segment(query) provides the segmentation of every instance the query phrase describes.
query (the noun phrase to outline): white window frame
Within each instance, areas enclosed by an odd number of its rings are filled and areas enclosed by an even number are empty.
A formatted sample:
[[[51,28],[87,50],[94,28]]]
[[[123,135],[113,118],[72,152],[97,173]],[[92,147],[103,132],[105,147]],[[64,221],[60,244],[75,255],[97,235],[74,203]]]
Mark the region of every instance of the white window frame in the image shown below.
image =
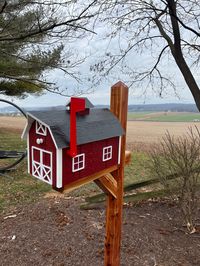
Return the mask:
[[[112,146],[106,146],[108,147],[104,147],[103,150],[102,161],[107,161],[112,159]],[[108,155],[108,156],[106,159],[105,156]]]
[[[81,170],[85,168],[85,153],[81,153],[83,154],[78,154],[77,156],[73,157],[72,162],[72,172],[76,172]],[[83,163],[83,166],[81,167],[79,167],[79,163]],[[75,170],[75,165],[78,165],[78,168],[76,169]],[[73,161],[78,158],[78,161],[76,162]],[[81,156],[82,158],[80,161]]]
[[[41,123],[37,121],[36,122],[36,134],[42,135],[43,136],[47,136],[47,127],[45,126]]]

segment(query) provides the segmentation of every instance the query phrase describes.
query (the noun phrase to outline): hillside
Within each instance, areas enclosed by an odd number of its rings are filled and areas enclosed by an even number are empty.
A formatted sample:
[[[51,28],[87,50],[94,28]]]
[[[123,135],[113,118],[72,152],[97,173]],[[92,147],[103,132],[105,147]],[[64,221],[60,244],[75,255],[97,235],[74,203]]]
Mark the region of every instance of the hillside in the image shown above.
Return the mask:
[[[134,105],[130,104],[128,108],[129,112],[169,112],[167,111],[174,112],[198,112],[198,110],[195,104],[185,104],[167,103],[165,104],[146,104]],[[29,107],[23,108],[27,111],[34,110],[34,109],[41,110],[58,108],[61,109],[66,108],[63,106],[58,106],[56,107]],[[0,108],[0,113],[11,113],[16,112],[16,109],[13,107],[8,105],[5,107]],[[107,108],[110,106],[106,105],[96,105],[97,108]],[[1,103],[0,105],[1,107]]]

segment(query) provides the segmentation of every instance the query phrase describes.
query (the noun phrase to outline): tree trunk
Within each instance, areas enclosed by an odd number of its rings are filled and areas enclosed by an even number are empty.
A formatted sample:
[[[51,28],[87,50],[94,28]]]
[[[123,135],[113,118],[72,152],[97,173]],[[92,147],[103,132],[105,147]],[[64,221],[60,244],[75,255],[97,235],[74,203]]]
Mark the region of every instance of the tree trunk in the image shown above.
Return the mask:
[[[172,27],[174,38],[174,44],[170,46],[172,54],[189,88],[192,94],[199,112],[200,110],[200,91],[195,79],[183,56],[181,44],[181,38],[179,24],[177,18],[177,13],[176,4],[177,4],[175,0],[168,0],[169,15],[170,15]]]
[[[175,52],[172,53],[175,60],[185,80],[185,81],[189,88],[192,94],[195,101],[197,107],[200,112],[200,91],[198,86],[193,75],[184,58],[181,51],[178,51],[178,53],[175,49]]]

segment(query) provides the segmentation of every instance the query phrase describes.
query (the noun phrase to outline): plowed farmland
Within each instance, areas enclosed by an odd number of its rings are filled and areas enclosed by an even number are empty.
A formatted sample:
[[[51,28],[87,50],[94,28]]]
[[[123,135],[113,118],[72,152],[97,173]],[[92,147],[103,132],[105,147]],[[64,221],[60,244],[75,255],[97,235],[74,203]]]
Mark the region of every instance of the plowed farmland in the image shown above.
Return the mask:
[[[23,129],[25,125],[26,121],[27,120],[23,117],[14,117],[0,116],[0,130],[4,130],[3,129],[7,131],[7,130],[16,132],[20,133]]]
[[[127,149],[135,151],[148,151],[151,149],[152,145],[156,144],[160,141],[167,131],[176,137],[183,134],[187,134],[188,129],[195,126],[200,129],[200,122],[168,122],[146,121],[128,121],[127,136]],[[19,135],[19,139],[26,122],[25,118],[21,117],[12,117],[0,116],[0,142],[3,142],[3,136],[5,139],[5,130],[11,133],[17,133],[17,135],[15,134],[15,138]],[[13,146],[12,140],[10,135],[4,142],[6,142],[5,146],[9,146],[8,143],[12,144],[11,146]]]
[[[160,140],[164,134],[168,131],[175,136],[182,135],[180,134],[185,134],[190,127],[197,126],[200,130],[200,122],[163,122],[141,121],[128,121],[127,142],[130,143],[138,142],[149,143],[154,143]],[[23,117],[9,117],[1,116],[0,119],[0,130],[4,129],[21,133],[25,125],[26,121]]]

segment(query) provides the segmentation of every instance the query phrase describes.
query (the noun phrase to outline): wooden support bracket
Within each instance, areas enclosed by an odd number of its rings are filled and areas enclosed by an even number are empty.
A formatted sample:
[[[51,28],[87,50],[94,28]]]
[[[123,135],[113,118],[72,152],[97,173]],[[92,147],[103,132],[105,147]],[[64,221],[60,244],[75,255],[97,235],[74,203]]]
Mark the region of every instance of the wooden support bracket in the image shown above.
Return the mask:
[[[66,185],[62,191],[60,189],[60,192],[69,192],[85,184],[90,183],[90,182],[100,178],[103,176],[105,176],[111,172],[112,172],[118,169],[118,165],[114,165],[114,166],[108,168],[96,173],[81,179],[77,179],[79,180],[73,182],[68,185]]]
[[[112,176],[113,175],[109,173],[103,176],[98,179],[94,180],[94,181],[105,194],[113,196],[115,198],[117,198],[117,183],[116,179]],[[131,152],[129,151],[125,151],[125,165],[130,163],[131,159]]]
[[[129,151],[125,151],[125,165],[129,164],[131,161],[131,152]]]
[[[94,180],[94,181],[107,195],[111,194],[115,199],[117,196],[117,183],[113,176],[110,173],[105,175],[104,176],[99,178],[99,179]]]

